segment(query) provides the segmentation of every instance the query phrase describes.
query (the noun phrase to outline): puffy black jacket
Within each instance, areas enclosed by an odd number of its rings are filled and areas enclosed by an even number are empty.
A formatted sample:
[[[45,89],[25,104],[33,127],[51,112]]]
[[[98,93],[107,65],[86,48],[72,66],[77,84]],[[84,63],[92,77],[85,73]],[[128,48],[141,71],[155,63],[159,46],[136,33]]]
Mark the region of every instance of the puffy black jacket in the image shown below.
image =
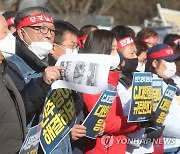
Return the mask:
[[[20,149],[22,145],[25,135],[25,123],[26,125],[25,111],[23,101],[16,87],[10,77],[6,74],[5,69],[5,62],[4,62],[0,64],[0,153],[5,154],[13,154],[17,153]]]

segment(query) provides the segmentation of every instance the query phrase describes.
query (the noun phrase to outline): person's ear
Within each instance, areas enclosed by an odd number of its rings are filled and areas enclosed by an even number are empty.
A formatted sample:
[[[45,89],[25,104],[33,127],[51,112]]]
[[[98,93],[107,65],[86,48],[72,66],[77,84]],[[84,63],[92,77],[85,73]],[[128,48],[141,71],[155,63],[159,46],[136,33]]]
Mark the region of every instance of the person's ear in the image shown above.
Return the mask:
[[[158,61],[157,60],[153,60],[152,65],[155,69],[156,68],[158,67]]]
[[[56,61],[59,57],[56,53],[55,51],[57,50],[57,44],[56,46],[53,42],[53,47],[50,51],[50,54]]]
[[[19,28],[17,31],[18,36],[23,40],[24,38],[25,32],[23,28]]]
[[[12,33],[16,32],[16,28],[13,26],[11,26],[10,29],[11,33]]]

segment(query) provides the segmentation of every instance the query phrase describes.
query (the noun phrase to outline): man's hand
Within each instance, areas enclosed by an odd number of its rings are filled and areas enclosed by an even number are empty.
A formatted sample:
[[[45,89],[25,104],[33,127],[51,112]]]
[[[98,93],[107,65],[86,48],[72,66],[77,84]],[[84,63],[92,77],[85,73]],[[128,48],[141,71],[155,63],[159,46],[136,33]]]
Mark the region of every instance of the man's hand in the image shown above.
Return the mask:
[[[71,132],[71,139],[74,141],[79,139],[85,136],[86,132],[86,127],[82,125],[76,124],[75,124],[72,129]]]
[[[60,66],[50,66],[46,68],[44,72],[43,78],[44,82],[48,84],[49,85],[50,85],[56,80],[60,78],[60,72],[61,70],[65,70],[65,68]]]

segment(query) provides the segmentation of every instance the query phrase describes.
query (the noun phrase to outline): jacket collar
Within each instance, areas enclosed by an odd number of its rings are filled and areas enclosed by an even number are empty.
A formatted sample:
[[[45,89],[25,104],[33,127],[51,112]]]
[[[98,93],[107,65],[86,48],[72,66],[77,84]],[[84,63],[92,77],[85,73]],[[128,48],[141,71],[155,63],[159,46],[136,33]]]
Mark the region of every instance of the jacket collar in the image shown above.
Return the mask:
[[[132,85],[133,75],[132,73],[122,72],[120,76],[119,77],[119,81],[126,89],[130,89],[128,88]]]
[[[34,70],[37,72],[41,72],[45,70],[44,69],[48,66],[48,57],[43,61],[42,61],[32,52],[27,48],[21,40],[17,39],[16,44],[16,54],[24,60],[27,64],[29,66]]]

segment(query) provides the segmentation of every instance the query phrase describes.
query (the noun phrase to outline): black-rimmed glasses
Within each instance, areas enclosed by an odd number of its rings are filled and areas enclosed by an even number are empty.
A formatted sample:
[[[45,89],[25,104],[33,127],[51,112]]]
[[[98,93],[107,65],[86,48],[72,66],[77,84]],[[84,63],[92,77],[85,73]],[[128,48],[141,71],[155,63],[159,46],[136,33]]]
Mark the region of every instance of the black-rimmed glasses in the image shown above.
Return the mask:
[[[38,31],[39,35],[40,33],[43,34],[47,34],[50,30],[50,34],[54,36],[55,34],[55,29],[52,29],[45,26],[27,26]]]

